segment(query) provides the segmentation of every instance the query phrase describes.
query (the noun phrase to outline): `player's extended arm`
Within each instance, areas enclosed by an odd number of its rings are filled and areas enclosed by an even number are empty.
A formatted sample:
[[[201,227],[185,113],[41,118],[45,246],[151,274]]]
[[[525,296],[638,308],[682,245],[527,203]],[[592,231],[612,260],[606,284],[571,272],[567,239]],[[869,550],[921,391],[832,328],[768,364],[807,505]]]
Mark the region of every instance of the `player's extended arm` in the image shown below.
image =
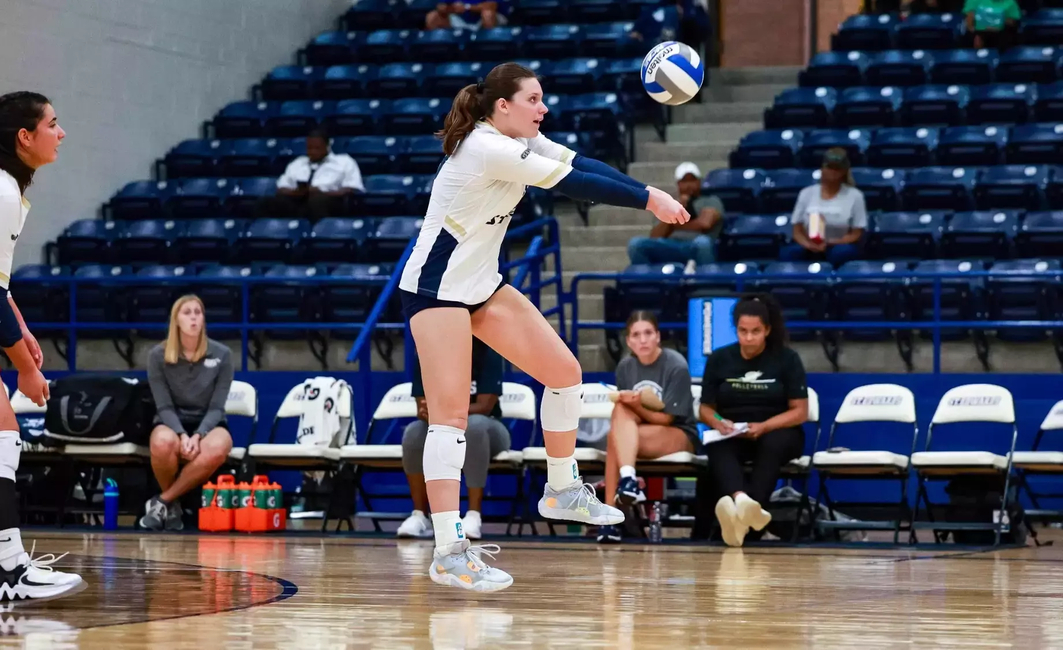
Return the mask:
[[[631,186],[636,188],[645,189],[647,185],[630,177],[609,165],[595,159],[577,154],[573,159],[571,165],[574,169],[585,172],[597,174]]]

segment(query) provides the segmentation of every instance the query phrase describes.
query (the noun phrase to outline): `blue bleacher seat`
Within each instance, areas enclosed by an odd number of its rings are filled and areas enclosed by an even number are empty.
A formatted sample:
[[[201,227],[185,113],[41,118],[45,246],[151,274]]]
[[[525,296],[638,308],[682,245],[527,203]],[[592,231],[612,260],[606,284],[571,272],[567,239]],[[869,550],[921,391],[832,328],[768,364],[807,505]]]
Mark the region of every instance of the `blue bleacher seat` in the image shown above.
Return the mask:
[[[568,19],[576,23],[600,23],[614,18],[617,14],[618,4],[623,5],[615,0],[571,0],[568,4]]]
[[[616,93],[608,92],[598,92],[570,96],[567,107],[562,111],[561,122],[571,126],[573,130],[595,133],[601,138],[619,138],[621,125],[627,119],[623,108]],[[617,140],[616,145],[621,147],[624,145]]]
[[[369,30],[384,29],[396,26],[399,9],[403,3],[393,0],[360,0],[352,5],[342,17],[342,21],[347,29]],[[421,14],[421,25],[424,20],[424,14]]]
[[[931,65],[930,76],[931,82],[935,84],[954,85],[974,85],[987,84],[993,82],[993,73],[999,59],[999,55],[995,50],[985,49],[976,50],[972,49],[957,49],[953,50],[934,51]]]
[[[969,127],[953,127],[942,130],[937,148],[936,158],[938,165],[953,166],[994,165],[1002,162],[1005,148],[1008,140],[1008,131],[1007,127],[985,126],[973,126]]]
[[[517,26],[508,26],[479,30],[472,34],[465,47],[465,54],[468,59],[482,61],[503,60],[523,56],[524,28]]]
[[[356,31],[332,31],[319,34],[308,43],[304,50],[305,62],[312,66],[326,66],[343,65],[351,62],[354,58],[354,53],[359,44],[361,33]]]
[[[1040,122],[1063,122],[1063,81],[1050,84],[1039,84],[1037,96],[1034,103],[1034,120]]]
[[[293,251],[301,244],[301,240],[310,234],[310,223],[303,219],[263,218],[252,221],[237,242],[237,258],[245,262],[275,262],[286,263],[291,260]]]
[[[384,64],[406,60],[408,55],[408,46],[417,32],[404,29],[382,29],[368,33],[358,49],[358,57],[361,62]]]
[[[763,269],[764,275],[785,275],[786,279],[765,280],[755,284],[758,290],[770,293],[780,305],[784,318],[788,321],[821,321],[827,318],[829,307],[829,294],[832,268],[830,264],[823,262],[773,262]],[[800,341],[814,340],[817,336],[814,330],[788,329],[791,340]]]
[[[416,135],[432,133],[440,129],[443,125],[443,121],[451,106],[452,102],[446,99],[432,98],[405,98],[394,101],[389,110],[382,115],[382,125],[386,133]]]
[[[458,57],[468,38],[468,32],[460,29],[437,29],[429,31],[420,31],[410,40],[408,45],[410,58],[416,61],[440,61]]]
[[[819,172],[806,169],[783,169],[772,171],[770,177],[760,191],[759,207],[765,214],[792,212],[798,195],[805,188],[818,182]],[[732,211],[729,204],[725,203],[728,212]]]
[[[895,274],[899,276],[909,270],[907,264],[893,261],[882,262],[857,260],[846,263],[836,271],[836,282],[832,290],[832,315],[834,320],[861,321],[886,321],[909,320],[910,316],[903,292],[903,279],[871,277],[876,274]],[[888,329],[860,330],[843,331],[845,337],[852,340],[865,341],[884,340],[889,338],[890,333]]]
[[[890,14],[857,14],[848,17],[839,28],[838,32],[831,37],[831,49],[837,51],[878,51],[890,49],[893,45],[893,30],[898,21],[898,16]]]
[[[971,212],[957,212],[949,220],[941,239],[941,253],[944,258],[1003,258],[1010,257],[1011,245],[1018,228],[1020,212],[1016,211],[996,210],[986,210]]]
[[[923,168],[914,170],[907,175],[902,193],[904,209],[909,211],[922,210],[967,210],[973,208],[973,191],[980,171],[978,168],[946,167],[937,166]]]
[[[259,275],[252,266],[235,266],[211,265],[201,269],[192,280],[195,294],[199,296],[204,304],[206,319],[212,328],[216,329],[219,323],[240,323],[243,319],[243,296],[242,281]]]
[[[966,112],[970,99],[970,90],[965,86],[952,85],[948,86],[935,86],[931,85],[909,88],[905,92],[901,108],[901,122],[908,126],[935,125],[959,125],[964,123]]]
[[[900,199],[906,175],[905,170],[889,168],[884,169],[862,168],[853,168],[852,173],[857,186],[864,195],[867,209],[870,211],[881,210],[891,211],[900,209]]]
[[[339,100],[363,97],[367,94],[367,85],[376,76],[377,68],[366,64],[358,65],[340,65],[328,67],[322,78],[315,82],[315,94],[322,99],[334,99]]]
[[[907,168],[931,165],[940,134],[938,128],[914,127],[895,127],[875,130],[866,152],[866,161],[869,166],[882,168],[897,167]]]
[[[164,181],[136,181],[127,184],[111,198],[107,206],[107,212],[115,219],[140,219],[158,217],[162,211],[162,206],[173,192],[177,184],[170,184]]]
[[[1036,99],[1036,87],[1031,84],[1006,84],[998,83],[973,87],[967,107],[967,121],[971,124],[1022,124],[1027,122],[1033,104]]]
[[[629,265],[618,279],[614,291],[606,290],[605,295],[606,313],[629,314],[636,309],[644,309],[652,312],[660,318],[677,317],[686,310],[686,300],[683,292],[675,290],[676,284],[669,278],[683,278],[683,264]],[[657,277],[647,277],[662,274],[668,277],[667,281]],[[662,290],[662,285],[666,286],[667,290]]]
[[[525,52],[527,56],[546,59],[557,59],[573,52],[578,52],[581,41],[581,29],[579,25],[571,24],[548,24],[527,28],[524,33],[525,41]]]
[[[384,113],[390,110],[392,102],[388,100],[376,99],[350,99],[337,102],[334,112],[326,118],[325,126],[331,134],[348,136],[369,135],[380,132],[380,124]]]
[[[352,197],[352,202],[358,214],[378,216],[411,214],[415,212],[409,208],[416,190],[417,176],[409,175],[378,175],[365,178],[366,192]]]
[[[1023,43],[1030,45],[1052,45],[1057,46],[1063,42],[1063,9],[1057,9],[1045,8],[1025,16],[1019,26],[1020,37]]]
[[[928,83],[930,76],[930,67],[934,59],[929,53],[922,50],[892,50],[874,54],[865,71],[864,78],[867,86],[888,86],[903,87],[921,85]]]
[[[266,130],[275,137],[303,137],[311,130],[324,123],[325,117],[334,112],[336,103],[330,100],[296,100],[282,103],[276,115],[266,119]]]
[[[284,141],[273,138],[246,138],[233,140],[223,141],[224,146],[218,154],[217,173],[222,176],[229,177],[240,177],[263,176],[271,174],[277,171],[274,162],[281,148],[285,145]]]
[[[135,273],[135,277],[144,280],[144,284],[135,284],[128,288],[129,303],[126,318],[129,323],[155,324],[146,328],[137,328],[138,334],[144,336],[154,333],[160,336],[165,336],[167,322],[175,299],[186,292],[192,277],[192,271],[184,266],[154,264],[140,268]]]
[[[773,260],[778,259],[780,248],[790,240],[792,230],[789,213],[775,215],[742,215],[726,218],[722,234],[718,246],[718,259],[722,261],[757,260]]]
[[[251,288],[250,303],[251,319],[254,323],[265,326],[270,324],[308,322],[316,320],[320,311],[318,298],[320,294],[318,286],[305,282],[324,275],[324,269],[316,266],[292,265],[276,265],[267,270],[262,276],[270,281],[255,285]],[[295,340],[307,338],[308,330],[290,329],[271,329],[267,327],[263,330],[267,337],[280,340]]]
[[[436,10],[439,4],[437,0],[396,0],[391,4],[394,4],[396,9],[397,21],[393,26],[397,28],[416,29],[423,29],[425,25],[426,17],[429,13]]]
[[[282,101],[304,99],[310,97],[315,84],[324,74],[325,68],[321,67],[287,65],[275,67],[260,84],[262,99],[273,101]]]
[[[364,323],[383,286],[393,271],[393,266],[389,264],[340,264],[329,274],[329,278],[342,279],[350,282],[324,284],[321,288],[322,294],[322,320],[326,322],[347,324]],[[343,338],[354,338],[358,331],[348,331],[341,334],[333,332],[331,336]]]
[[[306,138],[300,137],[295,138],[286,138],[276,139],[276,148],[272,163],[272,170],[267,174],[278,176],[284,172],[289,164],[297,157],[307,155],[306,142]]]
[[[864,73],[870,60],[867,55],[857,51],[847,52],[819,52],[813,56],[807,68],[799,73],[799,85],[806,88],[827,87],[844,88],[864,85]]]
[[[114,257],[113,243],[120,231],[116,222],[97,219],[84,219],[75,221],[65,228],[57,239],[59,262],[62,265],[103,264],[112,262]]]
[[[1063,124],[1027,124],[1012,128],[1009,137],[1008,145],[1006,151],[1006,159],[1009,164],[1049,164],[1063,162]]]
[[[215,164],[223,150],[223,142],[216,139],[198,139],[194,140],[185,140],[169,151],[164,160],[166,172],[166,178],[171,179],[200,176],[209,176],[215,174]]]
[[[716,263],[699,265],[690,280],[696,284],[697,289],[716,289],[730,291],[738,291],[755,283],[755,278],[759,273],[759,266],[753,263],[740,262],[736,263]],[[680,273],[683,268],[680,264]]]
[[[641,75],[641,59],[633,58],[625,58],[623,59],[605,59],[605,69],[600,79],[601,88],[620,92],[642,92]]]
[[[608,58],[620,56],[629,56],[639,54],[638,50],[647,47],[629,36],[634,24],[630,22],[600,22],[596,24],[588,24],[583,27],[583,37],[581,51],[585,56]]]
[[[545,83],[552,92],[564,94],[577,94],[596,89],[603,66],[600,60],[593,58],[577,58],[573,59],[563,59],[551,65],[542,74]]]
[[[252,217],[256,206],[263,197],[274,196],[277,190],[276,177],[253,177],[237,179],[237,186],[225,202],[226,212],[238,217]],[[205,215],[193,215],[201,217]]]
[[[704,195],[715,194],[723,201],[728,213],[751,213],[759,211],[759,195],[768,178],[762,169],[719,169],[711,171],[707,174],[702,186],[702,191]]]
[[[216,137],[221,138],[238,138],[259,137],[263,135],[266,120],[276,115],[279,105],[274,102],[260,102],[242,101],[228,104],[213,118],[213,126]]]
[[[419,95],[421,82],[431,67],[420,63],[390,63],[380,67],[375,77],[367,83],[367,93],[371,96],[392,98],[413,97]]]
[[[1045,191],[1048,208],[1052,210],[1056,210],[1063,209],[1063,171],[1057,166],[1052,166],[1049,171],[1049,176]]]
[[[397,262],[412,238],[416,237],[424,220],[423,217],[407,216],[393,216],[379,221],[375,232],[371,233],[364,243],[364,254],[363,259],[368,262]]]
[[[329,217],[323,219],[313,226],[310,236],[304,239],[300,257],[307,262],[323,263],[348,262],[359,259],[363,242],[376,227],[376,220],[360,218]]]
[[[912,271],[913,276],[908,285],[912,314],[916,320],[930,321],[935,319],[935,279],[927,276],[934,274],[958,274],[985,271],[984,263],[978,260],[925,260],[916,264]],[[981,279],[973,278],[940,278],[940,297],[938,301],[938,315],[943,321],[976,320],[982,312]],[[941,340],[965,340],[969,335],[969,330],[953,328],[942,328]],[[932,331],[920,332],[924,338],[932,338]]]
[[[1001,208],[1010,208],[1032,210],[1039,210],[1047,208],[1045,193],[1050,171],[1049,166],[1025,165],[1000,165],[987,168],[981,176],[975,191],[975,198],[979,209],[987,210]]]
[[[238,236],[246,229],[246,223],[238,219],[210,218],[187,220],[180,232],[176,235],[173,247],[174,258],[184,263],[207,262],[224,262],[231,258]]]
[[[177,261],[172,253],[176,239],[184,228],[184,221],[157,219],[148,219],[130,222],[122,228],[113,244],[116,254],[116,262],[123,264],[128,264],[152,262],[157,263],[167,263],[171,261]]]
[[[167,212],[175,218],[200,218],[219,213],[228,198],[237,188],[236,183],[224,178],[198,178],[183,180],[169,198],[166,204]]]
[[[70,267],[39,264],[20,266],[12,272],[9,289],[12,295],[20,298],[19,309],[25,321],[38,339],[67,337],[67,331],[63,329],[41,328],[33,324],[46,322],[61,323],[68,322],[70,318],[69,281],[59,279],[72,273]],[[33,296],[33,300],[21,300],[21,296]]]
[[[834,110],[834,123],[838,126],[848,127],[857,126],[893,126],[900,111],[903,94],[902,88],[886,87],[858,87],[845,89],[839,98]]]
[[[788,128],[825,127],[830,124],[837,100],[837,92],[834,88],[819,87],[817,88],[795,88],[784,91],[775,97],[773,105],[764,111],[764,125],[769,129]]]
[[[565,21],[568,17],[567,9],[569,4],[566,0],[518,0],[513,3],[511,20],[517,24],[534,25],[545,25]]]
[[[422,86],[423,92],[428,95],[442,97],[453,96],[465,86],[476,83],[490,71],[490,65],[477,62],[451,62],[437,65],[433,70],[428,70]]]
[[[1018,232],[1015,237],[1016,256],[1027,258],[1042,257],[1056,257],[1063,249],[1063,211],[1038,211],[1027,213],[1023,219]]]
[[[964,17],[959,14],[944,13],[938,14],[925,13],[921,14],[917,13],[911,15],[905,20],[899,23],[895,29],[896,46],[900,49],[911,50],[944,50],[953,49],[958,46],[963,30]]]
[[[872,131],[865,129],[824,129],[810,131],[804,136],[798,156],[799,166],[808,169],[817,169],[821,167],[823,162],[823,157],[826,151],[832,148],[842,148],[846,150],[852,165],[863,165],[865,160],[865,153],[870,143]]]
[[[1048,46],[1035,46],[1015,47],[1008,50],[1002,54],[996,69],[996,80],[1000,82],[1017,83],[1051,83],[1060,79],[1063,62],[1063,48]]]
[[[77,268],[73,274],[79,281],[76,293],[76,320],[83,323],[125,322],[128,306],[128,286],[108,282],[109,279],[132,275],[130,267],[106,265],[88,264]],[[125,333],[112,330],[87,330],[83,329],[78,332],[78,338],[99,339],[109,339],[123,337]]]
[[[360,136],[338,142],[334,147],[334,151],[350,155],[358,163],[361,173],[365,176],[394,173],[396,169],[396,158],[403,149],[405,144],[405,139],[392,136]]]
[[[948,213],[941,211],[927,211],[925,212],[885,212],[876,214],[873,226],[866,235],[866,254],[873,259],[909,258],[931,258],[937,255],[938,247]]]
[[[406,146],[399,152],[397,158],[398,168],[402,173],[425,174],[433,174],[437,172],[444,158],[442,147],[442,141],[434,135],[424,135],[422,136],[412,136],[406,139]]]
[[[1023,259],[1025,260],[998,261],[989,269],[994,275],[987,280],[988,317],[992,320],[1055,320],[1059,318],[1060,296],[1059,290],[1061,269],[1059,260]],[[1041,340],[1046,334],[1044,330],[999,328],[996,336],[1002,340],[1019,342]]]
[[[797,154],[803,140],[803,132],[785,128],[784,130],[768,130],[749,133],[740,140],[736,149],[729,154],[729,165],[734,168],[746,168],[777,169],[795,167],[797,162]]]

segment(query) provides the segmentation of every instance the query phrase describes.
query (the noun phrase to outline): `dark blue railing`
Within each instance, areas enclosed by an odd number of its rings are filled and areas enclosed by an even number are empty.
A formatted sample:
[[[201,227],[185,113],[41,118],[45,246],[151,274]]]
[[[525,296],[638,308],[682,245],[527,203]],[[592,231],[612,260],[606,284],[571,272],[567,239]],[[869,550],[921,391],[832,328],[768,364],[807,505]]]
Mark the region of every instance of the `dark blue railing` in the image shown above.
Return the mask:
[[[806,283],[811,287],[853,282],[888,280],[933,285],[933,319],[921,321],[914,320],[892,321],[787,321],[787,328],[794,330],[928,330],[932,332],[933,350],[933,373],[941,373],[941,329],[987,330],[992,329],[1022,329],[1063,330],[1063,320],[1034,321],[1030,320],[941,320],[941,306],[943,283],[949,280],[969,281],[989,278],[1006,279],[1029,277],[1058,282],[1058,278],[1048,278],[1045,273],[1031,270],[996,273],[989,271],[909,273],[899,272],[889,273],[885,272],[855,275],[819,274],[796,274],[704,275],[593,273],[581,273],[574,277],[565,301],[571,305],[572,335],[569,344],[574,353],[578,353],[580,330],[622,330],[625,323],[598,321],[581,321],[579,317],[579,283],[592,280],[635,283],[661,281],[663,285],[725,290],[732,289],[737,292],[758,290],[761,283],[775,281],[785,282],[789,284]],[[688,322],[661,322],[660,328],[666,330],[687,330]]]

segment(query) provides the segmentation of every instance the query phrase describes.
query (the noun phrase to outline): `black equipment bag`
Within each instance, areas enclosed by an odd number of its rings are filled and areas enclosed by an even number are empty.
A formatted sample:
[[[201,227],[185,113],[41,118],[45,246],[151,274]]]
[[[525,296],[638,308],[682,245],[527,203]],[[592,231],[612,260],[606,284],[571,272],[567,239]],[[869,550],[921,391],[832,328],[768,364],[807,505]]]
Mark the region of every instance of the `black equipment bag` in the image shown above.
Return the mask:
[[[134,378],[96,374],[75,374],[52,382],[45,419],[45,437],[57,443],[102,444],[129,442],[144,445],[148,443],[156,410],[148,382]]]

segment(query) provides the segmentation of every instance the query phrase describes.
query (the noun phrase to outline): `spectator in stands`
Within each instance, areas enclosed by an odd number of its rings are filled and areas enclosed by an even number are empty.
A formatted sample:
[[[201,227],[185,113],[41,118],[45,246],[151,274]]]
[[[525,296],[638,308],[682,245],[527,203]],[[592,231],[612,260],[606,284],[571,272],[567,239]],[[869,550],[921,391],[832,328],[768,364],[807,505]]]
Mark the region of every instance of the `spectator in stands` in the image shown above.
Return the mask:
[[[682,162],[675,171],[680,202],[693,217],[686,224],[678,225],[659,223],[654,225],[648,237],[636,237],[629,242],[628,251],[631,264],[688,263],[692,261],[697,265],[712,263],[715,259],[716,243],[722,230],[724,207],[722,201],[714,195],[701,196],[701,172],[694,162]]]
[[[966,16],[966,25],[968,33],[972,34],[972,44],[974,48],[991,48],[1006,49],[1015,43],[1018,23],[1021,18],[1021,9],[1015,0],[966,0],[962,11]]]
[[[461,522],[465,535],[471,539],[481,539],[482,504],[489,466],[492,458],[502,452],[510,449],[510,433],[500,419],[502,415],[499,400],[502,393],[504,362],[500,355],[474,337],[473,343],[472,376],[468,422],[465,437],[467,444],[464,469],[468,493],[468,510]],[[416,398],[418,419],[407,426],[402,438],[403,466],[410,487],[414,510],[397,531],[398,537],[432,537],[433,531],[427,511],[428,499],[422,464],[429,419],[419,363],[415,363],[412,372],[413,379],[412,394]]]
[[[637,458],[654,459],[681,451],[693,452],[697,432],[687,360],[677,351],[662,348],[656,315],[646,311],[634,311],[626,322],[626,342],[633,355],[622,359],[616,370],[616,383],[619,394],[613,410],[608,440],[605,485],[605,503],[619,502],[624,506],[631,506],[642,497],[634,467]],[[605,543],[621,541],[618,526],[599,527],[598,542]]]
[[[780,307],[769,294],[744,296],[734,307],[733,316],[739,342],[715,350],[706,361],[699,416],[702,422],[727,437],[744,428],[743,433],[708,445],[709,469],[723,495],[715,506],[724,541],[730,546],[741,546],[749,530],[762,531],[772,517],[761,506],[769,501],[783,465],[802,454],[804,443],[803,423],[807,420],[808,405],[805,369],[799,356],[788,347],[786,330]],[[752,461],[752,473],[746,478],[743,465]]]
[[[794,243],[783,247],[779,256],[785,261],[826,260],[836,267],[859,257],[862,251],[863,235],[868,223],[865,199],[852,177],[848,155],[843,148],[832,148],[825,153],[819,183],[805,188],[799,194],[792,217]]]
[[[364,192],[364,186],[359,166],[350,155],[331,153],[328,135],[319,129],[309,133],[306,139],[307,155],[295,158],[278,180],[276,196],[264,198],[259,205],[259,216],[279,217],[283,218],[296,216],[316,220],[332,216],[340,216],[344,213],[345,197],[355,192]]]
[[[477,30],[481,28],[487,29],[507,24],[508,0],[491,0],[487,1],[466,3],[467,2],[439,3],[434,11],[429,12],[426,16],[425,25],[425,30],[444,29],[462,29]]]
[[[634,39],[652,45],[671,40],[676,40],[689,46],[700,53],[702,44],[706,42],[710,30],[709,19],[706,6],[699,0],[661,0],[658,6],[649,5],[643,8],[629,36]]]
[[[147,502],[145,515],[140,519],[140,526],[152,530],[179,530],[183,528],[180,497],[204,484],[227,459],[233,444],[225,417],[225,407],[234,373],[231,351],[228,347],[207,337],[203,303],[196,295],[186,295],[179,298],[172,307],[167,338],[150,351],[147,366],[149,383],[157,410],[155,425],[150,438],[151,465],[162,492]]]

